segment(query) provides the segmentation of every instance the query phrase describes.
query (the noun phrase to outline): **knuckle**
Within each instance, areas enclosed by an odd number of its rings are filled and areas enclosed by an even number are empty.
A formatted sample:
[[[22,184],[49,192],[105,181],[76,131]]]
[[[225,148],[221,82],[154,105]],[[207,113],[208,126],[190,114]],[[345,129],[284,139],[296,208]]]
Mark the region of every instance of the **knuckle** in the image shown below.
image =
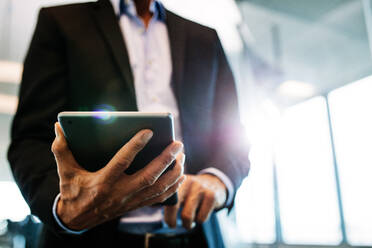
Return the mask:
[[[206,190],[205,196],[204,196],[207,200],[211,202],[215,202],[216,198],[216,193],[214,191],[208,190],[207,192]]]
[[[162,158],[162,164],[167,165],[171,164],[175,158],[172,154],[166,153],[168,154],[164,154],[164,156]]]
[[[194,178],[192,178],[190,183],[190,187],[192,191],[193,192],[199,195],[200,193],[201,195],[204,191],[204,190],[203,186],[198,183]]]
[[[51,148],[53,153],[56,154],[60,154],[67,149],[67,144],[59,142],[55,140],[55,142],[54,140],[52,144],[52,148]]]
[[[105,199],[108,193],[108,190],[106,186],[104,185],[99,185],[90,191],[90,197],[92,201],[92,202],[97,203],[102,201],[102,199]]]
[[[54,154],[59,154],[60,150],[60,146],[58,142],[55,140],[54,140],[52,144],[51,149]]]
[[[166,194],[160,194],[160,195],[156,197],[156,202],[158,203],[162,203],[167,200],[169,196]]]
[[[155,178],[153,176],[147,175],[143,175],[140,180],[141,187],[142,186],[144,186],[145,187],[153,185],[155,181]]]
[[[104,209],[108,209],[112,208],[115,204],[115,201],[111,199],[107,199],[107,201],[106,199],[103,205]]]
[[[156,193],[154,194],[161,194],[167,191],[168,187],[166,186],[168,185],[162,184],[158,185],[156,188]]]
[[[168,199],[168,196],[164,195],[161,195],[159,198],[159,202],[162,203]]]
[[[192,185],[194,185],[196,181],[195,178],[195,176],[193,175],[188,175],[188,177],[187,177],[189,181],[191,184]]]
[[[176,160],[177,160],[177,164],[180,164],[181,167],[183,167],[185,162],[185,154],[182,152]]]
[[[142,150],[144,146],[143,142],[139,141],[140,140],[135,140],[134,142],[133,140],[132,148],[133,146],[133,150],[138,151]]]
[[[51,150],[54,154],[56,151],[56,146],[55,148],[56,144],[56,140],[54,140],[51,146]]]
[[[63,171],[61,177],[62,175],[63,179],[68,180],[76,179],[75,178],[76,173],[73,171],[67,170],[65,170]]]
[[[173,172],[174,170],[176,174],[180,176],[182,175],[184,171],[183,170],[183,166],[181,164],[177,163],[176,164],[173,169]]]
[[[119,168],[124,168],[128,167],[131,163],[132,162],[130,158],[129,160],[129,158],[124,156],[125,157],[122,157],[118,158],[116,162]]]
[[[90,198],[92,202],[97,202],[97,201],[99,197],[99,191],[96,187],[96,189],[92,189],[90,192]]]
[[[85,180],[83,176],[77,173],[75,173],[75,175],[73,177],[74,184],[79,185],[83,185],[85,184]]]
[[[130,206],[130,200],[128,203],[128,199],[129,197],[127,196],[121,196],[118,200],[117,204],[121,205],[123,207],[127,206],[126,207]]]

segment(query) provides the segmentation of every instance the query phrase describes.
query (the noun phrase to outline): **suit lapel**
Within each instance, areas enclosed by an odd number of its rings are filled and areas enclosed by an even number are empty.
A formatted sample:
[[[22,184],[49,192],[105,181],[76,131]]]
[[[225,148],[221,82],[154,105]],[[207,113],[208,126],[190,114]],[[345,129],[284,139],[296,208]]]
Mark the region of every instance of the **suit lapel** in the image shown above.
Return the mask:
[[[184,59],[185,43],[185,32],[183,24],[180,20],[180,18],[171,12],[167,11],[166,14],[166,23],[169,37],[171,54],[172,62],[172,72],[171,85],[177,99],[180,110],[182,112],[183,100],[181,87],[184,76],[184,63],[185,57]]]
[[[114,12],[109,0],[99,0],[96,4],[96,8],[94,8],[93,15],[97,25],[100,31],[104,37],[113,56],[119,67],[120,71],[132,94],[135,96],[134,82],[133,75],[130,64],[129,59],[128,53],[118,21],[117,17]]]

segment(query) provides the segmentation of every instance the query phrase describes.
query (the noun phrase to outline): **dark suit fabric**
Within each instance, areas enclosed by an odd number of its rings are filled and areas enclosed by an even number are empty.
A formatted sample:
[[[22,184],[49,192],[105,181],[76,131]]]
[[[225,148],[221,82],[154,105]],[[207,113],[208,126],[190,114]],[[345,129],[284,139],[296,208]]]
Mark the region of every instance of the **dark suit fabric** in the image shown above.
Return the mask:
[[[55,135],[53,130],[57,115],[61,111],[93,111],[103,104],[112,106],[118,111],[137,111],[134,83],[128,56],[117,18],[108,0],[101,0],[96,2],[68,5],[41,9],[36,29],[25,60],[18,107],[13,123],[11,135],[12,140],[8,155],[14,177],[33,213],[40,218],[47,228],[49,235],[53,234],[60,243],[86,239],[94,244],[95,240],[102,238],[115,228],[117,221],[104,224],[78,237],[71,237],[62,233],[52,215],[52,204],[59,191],[59,181],[51,146]],[[236,190],[244,178],[248,174],[249,166],[247,146],[243,144],[243,130],[239,122],[236,91],[233,77],[216,32],[211,29],[184,19],[168,11],[166,23],[168,29],[172,58],[172,84],[179,108],[186,155],[186,173],[194,174],[207,167],[215,167],[225,173],[232,181]]]

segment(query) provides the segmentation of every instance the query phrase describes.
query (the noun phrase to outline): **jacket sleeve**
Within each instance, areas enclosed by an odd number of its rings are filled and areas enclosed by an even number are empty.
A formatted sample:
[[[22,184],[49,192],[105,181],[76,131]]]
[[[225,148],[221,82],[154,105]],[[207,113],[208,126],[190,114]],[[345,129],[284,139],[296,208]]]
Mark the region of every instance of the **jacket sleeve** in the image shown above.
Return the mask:
[[[31,210],[32,214],[36,215],[48,227],[56,231],[61,230],[55,222],[52,212],[53,201],[59,192],[59,182],[56,165],[51,149],[51,145],[54,139],[54,124],[57,120],[57,114],[66,106],[66,85],[67,69],[65,58],[65,52],[63,39],[57,25],[48,9],[41,9],[36,27],[24,64],[24,69],[19,94],[19,104],[12,124],[11,137],[11,144],[8,151],[8,159],[10,163],[14,178]]]
[[[248,175],[250,164],[248,157],[248,143],[245,137],[245,132],[240,120],[237,94],[235,82],[234,78],[221,44],[221,43],[216,33],[217,49],[217,74],[214,99],[213,120],[214,125],[213,126],[211,142],[212,150],[209,164],[218,169],[228,176],[232,182],[234,187],[234,195],[241,184],[244,178]],[[229,206],[230,208],[233,203]]]

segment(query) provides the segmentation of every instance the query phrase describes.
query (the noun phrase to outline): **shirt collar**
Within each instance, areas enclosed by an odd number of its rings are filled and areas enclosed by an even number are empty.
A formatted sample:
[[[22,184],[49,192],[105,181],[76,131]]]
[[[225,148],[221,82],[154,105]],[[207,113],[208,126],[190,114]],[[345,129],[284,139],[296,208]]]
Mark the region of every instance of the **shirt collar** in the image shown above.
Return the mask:
[[[121,15],[126,15],[132,17],[138,17],[135,5],[133,1],[134,0],[122,0],[124,1],[116,0],[111,0],[115,13],[118,17],[119,19]],[[150,10],[153,14],[154,16],[153,18],[160,21],[165,22],[166,18],[166,12],[164,7],[162,3],[158,0],[152,0],[151,4],[150,5]]]

